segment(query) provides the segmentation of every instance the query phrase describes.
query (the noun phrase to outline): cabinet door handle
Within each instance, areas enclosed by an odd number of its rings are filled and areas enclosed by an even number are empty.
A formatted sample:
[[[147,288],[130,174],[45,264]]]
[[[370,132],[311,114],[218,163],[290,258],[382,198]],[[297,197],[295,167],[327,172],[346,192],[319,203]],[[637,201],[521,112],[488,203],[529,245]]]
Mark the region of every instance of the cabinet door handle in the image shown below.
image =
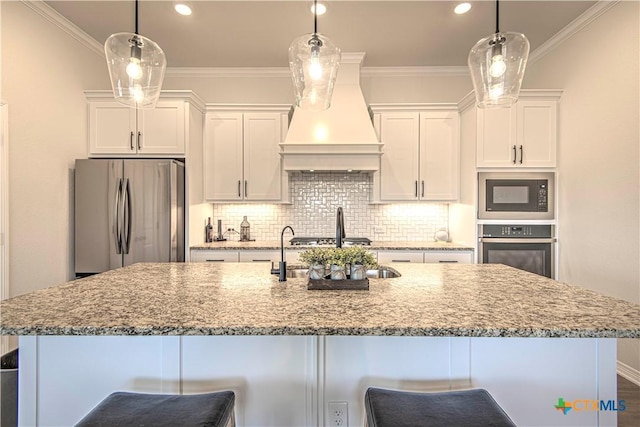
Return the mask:
[[[418,182],[416,179],[415,184],[415,196],[417,199],[418,195]]]
[[[421,197],[425,198],[425,182],[423,179],[421,182]]]
[[[135,147],[134,146],[134,133],[132,130],[130,133],[130,149],[133,151]]]
[[[142,132],[138,131],[137,136],[137,147],[139,151],[141,148],[141,133]]]
[[[513,162],[514,166],[516,164],[517,154],[516,149],[516,145],[513,145]]]
[[[238,196],[240,199],[241,195],[241,180],[238,180]]]
[[[520,145],[520,164],[523,164],[523,145]]]
[[[244,183],[244,196],[247,197],[247,180],[245,180]]]

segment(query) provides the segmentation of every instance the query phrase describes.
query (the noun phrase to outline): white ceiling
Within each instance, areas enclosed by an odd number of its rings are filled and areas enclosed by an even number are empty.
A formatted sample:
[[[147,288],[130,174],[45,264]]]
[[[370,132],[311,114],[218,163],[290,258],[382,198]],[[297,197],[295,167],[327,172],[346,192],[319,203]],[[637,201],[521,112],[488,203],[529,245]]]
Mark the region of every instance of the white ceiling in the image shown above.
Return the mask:
[[[193,8],[193,15],[186,17],[179,15],[173,10],[174,0],[141,0],[139,8],[139,33],[157,42],[165,51],[169,67],[288,67],[287,50],[293,39],[313,30],[313,17],[309,10],[311,0],[241,0],[185,1]],[[472,1],[472,10],[464,15],[455,15],[452,10],[459,1],[414,0],[410,1],[334,0],[328,2],[328,12],[318,18],[318,31],[329,37],[345,52],[366,52],[364,66],[375,67],[426,66],[465,66],[469,50],[478,40],[495,32],[495,1]],[[533,51],[592,6],[597,1],[537,1],[503,0],[500,4],[500,31],[523,32],[529,40]],[[45,1],[50,6],[102,44],[110,34],[117,32],[134,32],[134,1]]]

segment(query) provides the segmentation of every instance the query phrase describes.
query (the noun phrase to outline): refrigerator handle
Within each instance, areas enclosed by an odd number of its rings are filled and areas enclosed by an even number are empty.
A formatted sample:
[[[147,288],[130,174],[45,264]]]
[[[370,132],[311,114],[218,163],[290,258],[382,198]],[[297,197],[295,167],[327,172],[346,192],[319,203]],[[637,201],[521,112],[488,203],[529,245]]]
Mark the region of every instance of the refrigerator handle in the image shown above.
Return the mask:
[[[122,190],[122,179],[118,179],[118,184],[115,193],[114,209],[113,214],[114,233],[115,237],[116,254],[122,254],[122,245],[121,230],[119,218],[119,209]]]
[[[126,230],[126,233],[124,239],[124,254],[128,254],[130,249],[131,237],[131,230],[132,212],[130,196],[130,190],[129,179],[125,177],[124,192],[123,214],[124,222],[123,227],[123,231]]]

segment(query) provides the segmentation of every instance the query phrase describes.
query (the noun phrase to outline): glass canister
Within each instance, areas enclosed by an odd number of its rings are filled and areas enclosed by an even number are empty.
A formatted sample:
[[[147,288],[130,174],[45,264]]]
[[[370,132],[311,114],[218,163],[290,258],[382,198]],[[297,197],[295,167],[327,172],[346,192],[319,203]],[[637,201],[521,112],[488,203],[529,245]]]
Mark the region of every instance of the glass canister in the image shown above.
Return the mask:
[[[247,216],[244,216],[240,226],[240,241],[250,241],[250,225],[247,219]]]

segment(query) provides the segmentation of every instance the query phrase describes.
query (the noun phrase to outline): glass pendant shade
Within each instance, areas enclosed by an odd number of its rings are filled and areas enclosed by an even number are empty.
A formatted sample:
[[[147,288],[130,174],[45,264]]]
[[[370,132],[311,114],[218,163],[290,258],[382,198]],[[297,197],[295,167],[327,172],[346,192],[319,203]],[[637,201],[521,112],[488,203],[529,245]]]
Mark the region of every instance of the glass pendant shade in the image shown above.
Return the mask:
[[[468,64],[471,74],[478,108],[507,107],[517,102],[529,53],[529,42],[523,34],[507,32],[505,33],[496,33],[481,40],[472,48],[468,57]]]
[[[105,43],[105,51],[114,97],[120,103],[136,108],[154,108],[159,97],[166,67],[166,58],[164,52],[155,42],[141,35],[132,33],[117,33],[110,36]]]
[[[329,38],[317,33],[312,33],[296,38],[289,47],[289,61],[296,101],[296,106],[303,109],[319,111],[330,108],[332,95],[339,67],[341,56],[340,50]]]

